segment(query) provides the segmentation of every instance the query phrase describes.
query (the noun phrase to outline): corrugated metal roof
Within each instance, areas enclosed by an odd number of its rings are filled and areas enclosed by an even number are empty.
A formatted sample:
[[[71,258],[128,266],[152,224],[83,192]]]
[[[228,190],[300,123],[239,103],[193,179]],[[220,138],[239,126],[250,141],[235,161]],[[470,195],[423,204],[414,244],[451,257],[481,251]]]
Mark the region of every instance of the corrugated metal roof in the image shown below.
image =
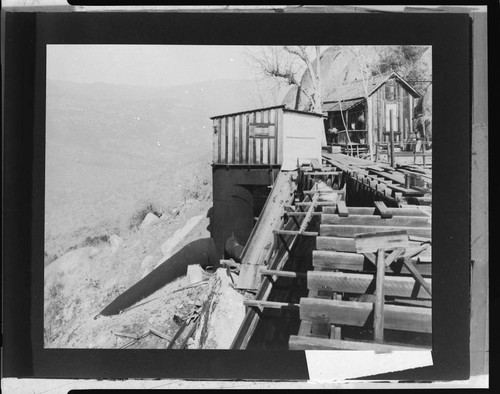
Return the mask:
[[[364,101],[364,98],[358,98],[356,99],[346,100],[339,103],[338,101],[334,102],[324,102],[322,108],[324,112],[339,111],[342,109],[342,111],[348,110],[349,109]]]

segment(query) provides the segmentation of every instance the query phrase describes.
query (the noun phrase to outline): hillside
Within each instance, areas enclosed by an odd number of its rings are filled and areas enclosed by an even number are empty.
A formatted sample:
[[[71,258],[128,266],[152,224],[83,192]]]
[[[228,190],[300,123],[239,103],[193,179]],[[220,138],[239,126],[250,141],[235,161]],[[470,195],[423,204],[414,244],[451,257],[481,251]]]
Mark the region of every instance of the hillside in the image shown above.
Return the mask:
[[[88,244],[92,239],[105,239],[114,233],[126,236],[149,210],[158,213],[169,212],[187,199],[211,192],[212,129],[209,116],[256,107],[258,102],[252,99],[260,94],[252,81],[224,80],[165,88],[152,88],[112,85],[101,83],[85,84],[48,80],[47,85],[45,222],[45,265],[70,249]]]

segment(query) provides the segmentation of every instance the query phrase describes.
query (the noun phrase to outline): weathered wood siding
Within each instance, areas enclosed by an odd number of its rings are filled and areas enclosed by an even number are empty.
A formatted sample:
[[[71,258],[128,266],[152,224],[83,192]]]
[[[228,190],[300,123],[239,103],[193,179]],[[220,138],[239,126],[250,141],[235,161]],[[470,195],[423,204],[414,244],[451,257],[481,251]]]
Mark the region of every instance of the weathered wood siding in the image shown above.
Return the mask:
[[[272,108],[219,117],[213,119],[214,134],[213,147],[213,160],[214,164],[228,164],[273,165],[280,164],[282,160],[282,153],[280,148],[282,143],[283,108]]]
[[[397,130],[395,130],[396,141],[403,141],[409,138],[412,130],[412,121],[414,101],[414,97],[401,82],[396,79],[394,82],[394,89],[393,94],[387,94],[391,92],[388,88],[389,81],[374,92],[371,96],[371,102],[373,110],[370,122],[373,129],[374,141],[387,142],[389,139],[389,129],[387,128],[386,121],[388,115],[386,112],[386,104],[396,104],[397,108],[396,120]]]

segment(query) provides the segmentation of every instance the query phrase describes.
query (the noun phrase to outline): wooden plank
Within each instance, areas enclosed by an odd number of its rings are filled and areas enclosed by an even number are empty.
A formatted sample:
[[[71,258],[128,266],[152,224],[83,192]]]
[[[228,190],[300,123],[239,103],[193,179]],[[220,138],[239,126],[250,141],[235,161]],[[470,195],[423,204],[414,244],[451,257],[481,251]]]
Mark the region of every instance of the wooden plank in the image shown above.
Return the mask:
[[[375,274],[363,274],[336,272],[309,271],[307,274],[307,286],[309,290],[322,290],[343,293],[350,293],[363,294],[373,292],[374,288]],[[384,287],[385,296],[429,299],[431,298],[427,292],[412,277],[394,276],[385,276]],[[433,283],[428,278],[429,284]]]
[[[343,270],[359,272],[364,271],[369,272],[373,272],[374,268],[371,264],[365,267],[365,256],[361,254],[353,253],[313,250],[313,267],[317,270],[324,271]],[[415,267],[420,274],[428,276],[432,274],[432,264],[428,263],[418,263],[418,257],[411,260],[414,264]],[[412,274],[404,265],[401,269],[401,274]],[[386,268],[386,272],[395,272],[396,266]]]
[[[395,216],[407,216],[418,217],[416,216],[425,217],[429,216],[423,208],[391,208],[391,213]],[[349,215],[376,215],[377,213],[376,208],[370,207],[349,207]],[[331,207],[324,207],[323,212],[328,214],[332,214],[336,213],[335,208]]]
[[[379,343],[383,342],[384,338],[384,301],[385,297],[384,292],[384,287],[385,269],[386,267],[384,259],[385,259],[385,252],[384,247],[378,249],[377,253],[376,282],[374,310],[374,340]],[[357,242],[356,244],[357,248],[358,246]]]
[[[371,326],[370,322],[373,311],[373,304],[362,302],[330,300],[307,298],[300,298],[300,320],[319,321],[337,325],[364,326]],[[427,308],[399,306],[393,305],[385,305],[384,312],[384,317],[385,329],[432,333],[432,317],[431,310]]]
[[[355,243],[353,238],[332,237],[322,236],[318,236],[316,239],[316,250],[329,251],[349,252],[356,253]]]
[[[299,310],[299,304],[270,301],[258,300],[254,300],[246,299],[248,300],[244,300],[244,305],[246,306],[263,309],[264,308],[276,309]]]
[[[326,207],[324,206],[329,206],[336,207],[336,202],[332,201],[318,201],[317,204],[319,206]],[[297,202],[294,204],[298,207],[307,207],[311,205],[311,202]]]
[[[389,219],[383,219],[382,217],[374,215],[373,216],[363,215],[350,215],[346,217],[341,217],[340,215],[323,213],[321,219],[321,224],[334,224],[357,225],[395,226],[396,227],[425,227],[430,228],[432,222],[430,217],[420,216],[396,216]]]
[[[354,237],[357,253],[374,252],[384,248],[388,249],[401,248],[405,248],[409,246],[409,240],[407,230],[390,230],[388,231],[372,232],[368,233],[356,234]]]
[[[234,338],[230,348],[233,350],[245,349],[258,324],[259,316],[254,308],[248,309],[244,319],[240,326],[236,335]],[[268,268],[275,270],[281,270],[288,260],[289,255],[285,247],[282,244],[276,248],[277,253],[274,253],[271,249],[271,254],[263,256],[269,261]],[[258,300],[267,300],[272,288],[271,282],[268,278],[264,277],[261,283],[258,291],[255,297]],[[284,224],[284,229],[290,229],[297,228],[298,225],[293,221],[290,221]],[[290,248],[293,247],[297,239],[297,237],[288,236],[286,240]]]
[[[292,230],[274,230],[274,233],[278,235],[297,235],[312,236],[316,236],[319,234],[316,232],[303,232]]]
[[[285,212],[286,217],[287,216],[294,217],[303,217],[307,215],[309,213],[307,212],[300,212],[292,211],[294,212],[287,211],[289,212]],[[323,214],[320,212],[312,212],[311,215],[314,216],[320,216]]]
[[[341,200],[340,200],[338,201],[337,202],[337,208],[338,216],[341,217],[348,217],[349,215],[348,209],[347,209],[345,201]],[[323,223],[323,220],[322,221]]]
[[[373,226],[351,225],[334,225],[320,224],[320,236],[328,236],[347,237],[351,238],[358,234],[369,233],[378,233],[391,230],[393,231],[406,230],[410,236],[411,235],[430,238],[431,236],[431,228],[407,227]]]
[[[234,139],[233,148],[233,158],[232,162],[238,164],[239,164],[239,160],[240,154],[239,150],[240,146],[240,137],[239,130],[237,127],[236,118],[234,115],[232,118],[232,127]]]
[[[289,339],[289,350],[356,350],[373,351],[380,353],[399,351],[423,351],[428,349],[426,347],[404,346],[406,345],[383,344],[371,342],[352,341],[335,339],[318,338],[302,335],[291,335]]]
[[[242,163],[247,160],[244,157],[244,143],[243,122],[243,118],[242,114],[237,116],[238,122],[238,132],[239,136],[238,155],[238,159],[237,163]]]
[[[214,120],[213,123],[213,162],[215,163],[219,163],[219,143],[220,131],[218,125],[218,121]]]
[[[308,274],[304,273],[299,273],[291,271],[270,270],[266,269],[261,269],[260,272],[261,275],[270,276],[282,277],[291,278],[306,278]]]
[[[244,115],[240,115],[241,117],[242,127],[243,131],[242,146],[242,153],[243,157],[241,163],[250,163],[249,156],[249,135],[248,120],[248,116]]]
[[[410,259],[406,258],[403,261],[403,263],[408,270],[409,270],[416,280],[425,290],[430,296],[432,296],[431,291],[431,285],[428,283],[426,281],[420,274],[416,268],[413,264]]]
[[[233,140],[232,131],[230,127],[229,117],[225,117],[225,132],[226,130],[225,139],[226,143],[225,147],[225,151],[226,163],[232,163],[232,154]]]
[[[332,175],[337,176],[341,174],[343,172],[337,171],[304,171],[303,174],[311,176],[330,176]]]
[[[223,140],[224,142],[222,126],[223,127],[222,119],[218,119],[218,149],[217,147],[218,155],[218,163],[223,163],[223,153],[222,155],[223,144]]]
[[[380,214],[381,218],[385,219],[389,219],[393,217],[392,213],[391,212],[387,207],[383,201],[374,201],[374,204],[377,210]]]
[[[310,334],[311,332],[311,327],[312,323],[309,321],[303,320],[300,325],[298,333],[299,336],[306,336]]]

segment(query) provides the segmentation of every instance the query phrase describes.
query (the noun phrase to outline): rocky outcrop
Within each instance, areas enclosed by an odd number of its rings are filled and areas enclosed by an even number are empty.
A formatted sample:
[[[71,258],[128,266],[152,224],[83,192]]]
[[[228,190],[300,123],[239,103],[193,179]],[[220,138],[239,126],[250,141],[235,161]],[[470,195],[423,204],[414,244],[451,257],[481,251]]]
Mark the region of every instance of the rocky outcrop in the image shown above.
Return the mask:
[[[229,349],[233,340],[236,335],[245,315],[244,297],[230,286],[233,282],[226,269],[219,268],[209,280],[208,289],[203,313],[200,316],[194,339],[190,347],[196,349]]]

